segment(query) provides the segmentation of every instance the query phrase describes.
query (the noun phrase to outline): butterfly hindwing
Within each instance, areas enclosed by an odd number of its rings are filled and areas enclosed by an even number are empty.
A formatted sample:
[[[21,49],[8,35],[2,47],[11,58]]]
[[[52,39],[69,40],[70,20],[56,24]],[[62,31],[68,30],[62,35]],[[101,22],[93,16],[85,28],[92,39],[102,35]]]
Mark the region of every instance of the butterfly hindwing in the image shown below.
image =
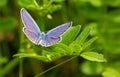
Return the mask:
[[[59,37],[55,38],[51,37],[46,37],[41,43],[42,46],[48,47],[56,43],[60,42],[61,38]]]
[[[31,41],[36,44],[38,43],[40,34],[36,34],[36,33],[26,28],[23,28],[23,31],[25,34],[30,40]]]

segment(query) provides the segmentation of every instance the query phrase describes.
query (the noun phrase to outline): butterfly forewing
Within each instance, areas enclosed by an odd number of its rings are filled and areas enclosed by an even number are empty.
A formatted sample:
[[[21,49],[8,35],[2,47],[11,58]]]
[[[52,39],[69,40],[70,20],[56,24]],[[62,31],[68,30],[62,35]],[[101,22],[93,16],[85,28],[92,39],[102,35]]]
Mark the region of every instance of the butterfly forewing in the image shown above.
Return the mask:
[[[72,22],[68,22],[68,23],[63,24],[57,27],[52,29],[53,30],[48,31],[46,35],[48,35],[50,37],[60,37],[67,29],[68,31],[68,27],[69,29],[72,24]]]
[[[20,12],[21,14],[21,18],[25,28],[29,29],[36,33],[40,33],[40,30],[37,24],[36,23],[27,11],[23,8],[22,8]]]

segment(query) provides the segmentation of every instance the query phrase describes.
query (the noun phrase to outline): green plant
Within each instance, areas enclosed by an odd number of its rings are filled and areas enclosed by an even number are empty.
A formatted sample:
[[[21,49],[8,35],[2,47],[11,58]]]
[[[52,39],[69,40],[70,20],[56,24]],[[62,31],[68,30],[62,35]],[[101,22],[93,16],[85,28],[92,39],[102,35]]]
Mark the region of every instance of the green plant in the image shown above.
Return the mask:
[[[120,55],[120,41],[119,43],[120,35],[119,37],[120,31],[120,9],[119,11],[120,5],[120,0],[1,0],[0,3],[0,77],[18,77],[18,71],[19,73],[19,77],[30,77],[37,76],[35,77],[42,75],[42,77],[81,77],[90,77],[88,76],[95,77],[120,77],[120,67],[119,69],[120,61],[119,62]],[[57,25],[70,21],[73,21],[73,26],[61,37],[63,38],[61,42],[52,46],[48,48],[40,47],[42,46],[37,46],[30,42],[24,35],[22,31],[22,29],[23,25],[22,25],[20,16],[19,12],[21,8],[25,8],[32,16],[39,26],[41,30],[45,32],[53,28]],[[81,27],[80,25],[82,25],[82,29]]]

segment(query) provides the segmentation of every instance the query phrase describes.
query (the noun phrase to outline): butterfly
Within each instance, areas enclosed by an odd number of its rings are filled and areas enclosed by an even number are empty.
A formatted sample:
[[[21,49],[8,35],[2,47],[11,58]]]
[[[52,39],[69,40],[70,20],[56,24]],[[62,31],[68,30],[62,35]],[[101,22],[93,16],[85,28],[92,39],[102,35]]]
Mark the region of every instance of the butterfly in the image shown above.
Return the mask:
[[[62,39],[61,35],[62,36],[72,25],[72,22],[70,22],[63,24],[48,31],[47,33],[41,32],[38,26],[34,20],[28,12],[23,8],[22,8],[20,12],[22,21],[24,25],[23,30],[24,33],[30,41],[37,45],[40,45],[44,47],[48,47],[54,44],[59,43]]]

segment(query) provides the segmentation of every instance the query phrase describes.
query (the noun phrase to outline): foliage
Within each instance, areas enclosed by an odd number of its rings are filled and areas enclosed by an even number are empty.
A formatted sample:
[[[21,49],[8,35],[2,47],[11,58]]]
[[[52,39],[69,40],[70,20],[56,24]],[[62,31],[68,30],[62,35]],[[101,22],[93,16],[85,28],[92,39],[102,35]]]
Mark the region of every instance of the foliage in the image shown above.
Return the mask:
[[[38,77],[42,74],[42,77],[81,77],[102,77],[120,77],[120,66],[119,68],[120,62],[119,60],[120,56],[120,40],[119,42],[120,36],[119,37],[120,31],[120,9],[119,11],[120,5],[120,0],[1,0],[0,3],[0,77],[8,77],[6,76],[13,77],[34,77],[32,76]],[[29,41],[23,33],[22,30],[23,25],[21,21],[20,15],[19,13],[21,8],[25,8],[31,15],[37,23],[41,30],[45,32],[63,23],[70,21],[74,22],[73,23],[72,27],[62,36],[62,41],[58,44],[54,44],[53,46],[45,48],[45,47],[35,45]]]

